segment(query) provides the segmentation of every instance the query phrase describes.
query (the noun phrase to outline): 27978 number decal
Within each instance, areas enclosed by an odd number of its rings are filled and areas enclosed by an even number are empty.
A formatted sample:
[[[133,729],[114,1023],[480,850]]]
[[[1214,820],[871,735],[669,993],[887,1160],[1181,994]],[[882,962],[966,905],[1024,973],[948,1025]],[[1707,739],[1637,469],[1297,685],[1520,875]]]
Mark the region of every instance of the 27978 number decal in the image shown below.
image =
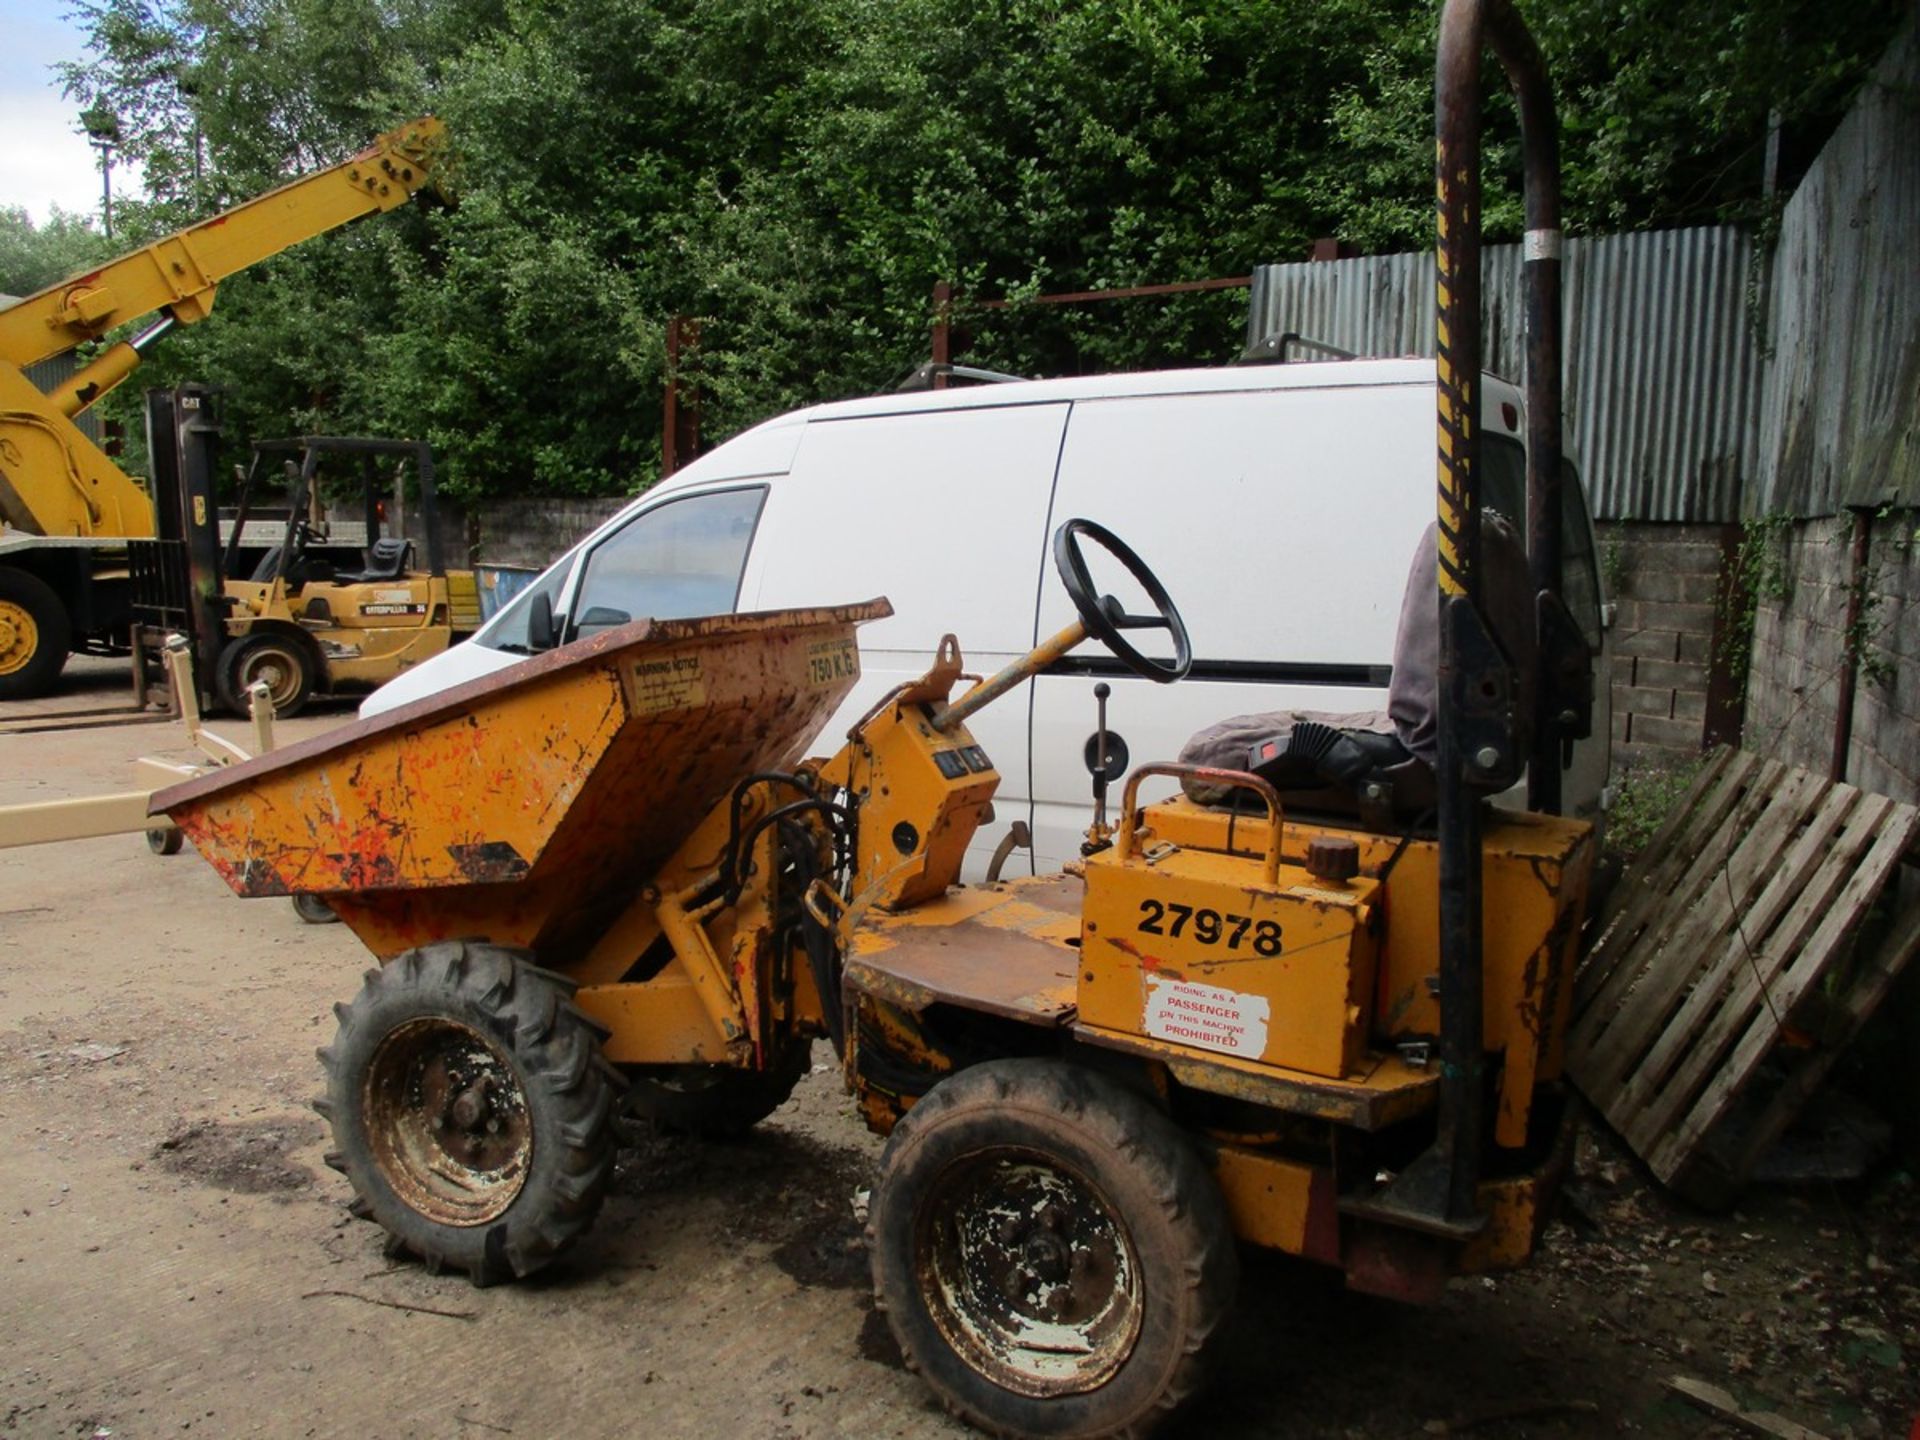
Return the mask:
[[[1277,922],[1232,914],[1223,914],[1210,908],[1199,908],[1147,898],[1140,905],[1143,918],[1135,928],[1142,933],[1179,938],[1184,936],[1204,945],[1224,945],[1229,950],[1239,950],[1245,942],[1256,954],[1265,957],[1277,956],[1282,950],[1282,930]]]

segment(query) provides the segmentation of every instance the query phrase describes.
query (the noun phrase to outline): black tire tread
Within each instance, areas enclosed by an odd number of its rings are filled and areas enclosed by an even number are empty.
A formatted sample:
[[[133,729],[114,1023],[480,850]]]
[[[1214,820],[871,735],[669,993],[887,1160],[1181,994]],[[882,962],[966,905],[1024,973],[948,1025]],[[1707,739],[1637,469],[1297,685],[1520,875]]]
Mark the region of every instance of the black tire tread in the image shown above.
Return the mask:
[[[16,603],[30,614],[39,633],[39,644],[24,666],[8,675],[0,676],[0,701],[36,698],[51,693],[66,663],[73,642],[72,623],[65,604],[54,589],[33,572],[12,564],[0,564],[0,598]]]
[[[569,1248],[587,1231],[601,1206],[613,1166],[612,1125],[620,1076],[600,1058],[598,1030],[570,1003],[572,985],[530,963],[524,951],[458,940],[421,947],[367,972],[363,988],[352,1003],[334,1006],[341,1025],[333,1043],[318,1052],[329,1088],[313,1107],[331,1124],[341,1168],[353,1185],[357,1204],[385,1227],[394,1241],[436,1273],[442,1266],[464,1270],[477,1286],[531,1275]],[[434,997],[486,1014],[497,1039],[506,1042],[527,1091],[546,1090],[555,1116],[550,1132],[563,1151],[559,1162],[546,1168],[538,1158],[522,1192],[502,1218],[456,1237],[480,1236],[479,1250],[443,1242],[449,1231],[415,1214],[382,1183],[359,1128],[351,1061],[358,1052],[370,1054],[380,1038],[360,1035],[374,1026],[373,1011],[409,994],[430,1001]]]
[[[1065,1120],[1126,1161],[1147,1187],[1187,1262],[1181,1267],[1189,1319],[1180,1353],[1151,1405],[1134,1415],[1088,1429],[1031,1430],[934,1385],[943,1408],[974,1427],[1003,1440],[1110,1435],[1125,1440],[1147,1440],[1206,1383],[1237,1288],[1240,1264],[1230,1222],[1218,1187],[1198,1152],[1173,1123],[1144,1097],[1085,1068],[1052,1059],[1012,1059],[974,1066],[935,1086],[896,1126],[884,1152],[866,1234],[873,1263],[876,1308],[886,1314],[907,1370],[929,1376],[886,1292],[889,1257],[880,1237],[888,1177],[910,1160],[922,1138],[944,1123],[971,1123],[976,1114],[1001,1127],[1026,1119],[1050,1128]]]

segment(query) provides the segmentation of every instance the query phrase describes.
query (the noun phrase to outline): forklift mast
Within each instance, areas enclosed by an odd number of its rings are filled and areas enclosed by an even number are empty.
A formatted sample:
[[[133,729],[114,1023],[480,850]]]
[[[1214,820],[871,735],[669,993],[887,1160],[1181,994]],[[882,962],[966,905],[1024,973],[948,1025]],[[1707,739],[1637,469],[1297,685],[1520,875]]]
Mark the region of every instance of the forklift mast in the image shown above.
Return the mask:
[[[156,539],[129,541],[128,550],[136,619],[158,633],[178,632],[189,638],[194,680],[202,697],[214,694],[213,667],[225,637],[227,606],[223,592],[215,483],[217,446],[221,435],[217,393],[202,385],[188,384],[171,389],[150,389],[145,396],[146,436],[154,488]]]

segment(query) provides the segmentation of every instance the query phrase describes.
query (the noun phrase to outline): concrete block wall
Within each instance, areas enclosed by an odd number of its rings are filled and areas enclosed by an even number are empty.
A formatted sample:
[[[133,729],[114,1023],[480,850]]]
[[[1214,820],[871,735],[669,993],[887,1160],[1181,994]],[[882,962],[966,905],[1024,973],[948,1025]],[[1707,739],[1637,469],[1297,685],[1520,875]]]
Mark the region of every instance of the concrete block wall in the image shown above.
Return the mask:
[[[460,510],[441,507],[450,541],[450,553],[459,553],[462,542],[471,549],[473,562],[485,565],[508,565],[542,569],[631,500],[631,496],[587,499],[489,500]]]
[[[1825,773],[1834,753],[1836,702],[1847,657],[1845,625],[1851,566],[1851,516],[1800,521],[1785,538],[1784,599],[1763,599],[1757,609],[1746,713],[1746,746]],[[1874,518],[1866,566],[1868,608],[1861,635],[1870,664],[1857,677],[1853,726],[1844,775],[1850,783],[1909,802],[1920,802],[1920,511],[1900,510]]]
[[[1716,606],[1723,551],[1722,525],[1616,522],[1598,526],[1603,584],[1615,606],[1615,621],[1609,636],[1614,768],[1680,762],[1698,755],[1706,732],[1708,700],[1715,647]]]

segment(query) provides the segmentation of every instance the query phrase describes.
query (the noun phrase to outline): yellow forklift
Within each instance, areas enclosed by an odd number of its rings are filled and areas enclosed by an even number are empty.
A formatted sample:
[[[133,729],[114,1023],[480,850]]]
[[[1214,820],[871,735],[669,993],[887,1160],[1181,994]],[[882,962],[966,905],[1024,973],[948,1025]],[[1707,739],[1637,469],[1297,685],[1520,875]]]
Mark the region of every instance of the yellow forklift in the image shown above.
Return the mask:
[[[233,713],[245,713],[245,698],[255,680],[267,682],[278,714],[293,713],[311,693],[336,694],[370,690],[477,630],[483,616],[473,571],[448,568],[435,488],[433,455],[427,442],[363,436],[315,436],[256,442],[225,555],[226,636],[213,670],[216,695]],[[236,566],[259,470],[279,456],[291,481],[283,533],[243,580]],[[385,496],[399,493],[411,469],[426,541],[424,558],[404,534],[389,533]]]
[[[137,649],[171,633],[188,637],[199,690],[232,713],[246,715],[252,685],[265,682],[277,715],[296,714],[312,696],[369,691],[476,630],[483,619],[473,571],[447,568],[431,447],[423,441],[320,435],[255,442],[249,467],[235,467],[239,500],[230,521],[221,522],[213,490],[214,446],[221,432],[213,393],[191,385],[147,395],[147,423],[159,537],[128,542]],[[387,496],[401,494],[410,470],[427,552],[417,559],[413,543],[388,523]],[[289,484],[283,512],[266,524],[256,519],[256,495],[266,476],[283,474]],[[271,545],[249,552],[248,539],[261,528],[272,528]],[[231,527],[223,545],[217,529],[222,523]]]
[[[1147,1435],[1199,1385],[1233,1299],[1240,1243],[1339,1267],[1355,1290],[1428,1301],[1452,1275],[1521,1265],[1533,1249],[1569,1146],[1561,1052],[1595,838],[1587,823],[1552,814],[1564,746],[1578,732],[1591,663],[1557,600],[1558,347],[1550,113],[1537,51],[1505,0],[1448,0],[1441,35],[1439,485],[1431,618],[1438,630],[1436,809],[1379,824],[1291,805],[1259,744],[1240,767],[1150,762],[1126,778],[1114,824],[1097,807],[1081,863],[1061,874],[962,886],[961,859],[989,811],[999,778],[967,720],[1092,637],[1148,678],[1177,681],[1191,652],[1176,606],[1139,556],[1094,524],[1071,520],[1056,533],[1053,556],[1080,618],[997,675],[973,678],[949,636],[923,676],[880,699],[827,759],[800,758],[860,673],[855,629],[887,604],[627,624],[438,695],[156,794],[153,800],[240,895],[319,894],[378,959],[321,1055],[335,1166],[396,1248],[485,1284],[533,1273],[571,1246],[599,1210],[612,1164],[617,1107],[710,1129],[743,1129],[781,1103],[824,1036],[868,1125],[887,1137],[868,1228],[876,1294],[906,1358],[949,1408],[990,1433],[1016,1437]],[[1530,316],[1529,584],[1522,644],[1486,614],[1478,456],[1478,75],[1487,36],[1519,90],[1527,141]],[[1535,810],[1501,812],[1489,800],[1526,773]],[[1143,799],[1148,780],[1224,799]],[[1404,758],[1389,779],[1414,793]],[[1170,656],[1138,648],[1156,630]]]
[[[52,691],[70,651],[126,654],[131,594],[126,542],[158,536],[153,497],[84,430],[86,412],[137,369],[143,358],[174,329],[210,318],[221,282],[289,247],[368,215],[394,210],[437,181],[444,167],[445,129],[434,117],[423,117],[382,135],[353,155],[0,309],[0,699],[30,698]],[[157,311],[157,319],[137,334],[77,359],[68,378],[43,393],[28,371],[105,340],[114,332]]]

